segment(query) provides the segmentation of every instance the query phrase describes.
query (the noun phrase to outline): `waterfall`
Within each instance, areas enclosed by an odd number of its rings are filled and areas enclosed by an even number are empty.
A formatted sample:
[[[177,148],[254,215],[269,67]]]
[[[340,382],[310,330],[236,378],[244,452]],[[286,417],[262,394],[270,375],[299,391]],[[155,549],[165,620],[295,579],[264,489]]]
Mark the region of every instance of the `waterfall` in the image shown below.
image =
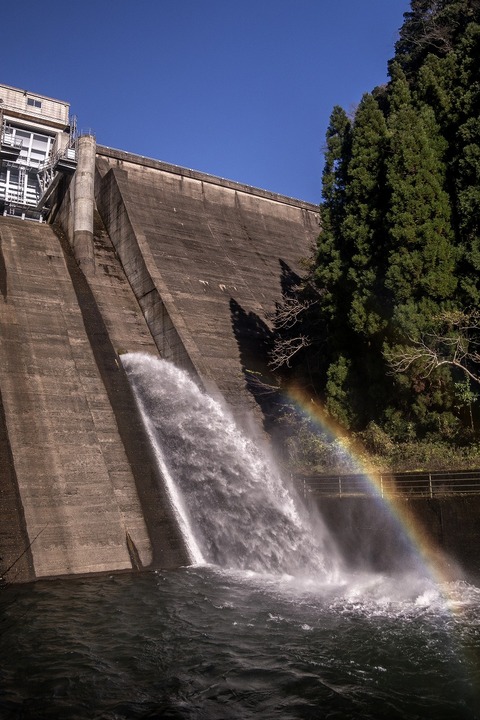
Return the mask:
[[[165,481],[170,500],[194,563],[211,563],[226,568],[268,573],[307,574],[323,580],[335,575],[340,566],[335,546],[319,517],[312,517],[269,458],[262,450],[239,430],[228,411],[199,388],[187,374],[170,363],[146,354],[130,353],[122,356],[122,362],[131,383],[140,412]]]

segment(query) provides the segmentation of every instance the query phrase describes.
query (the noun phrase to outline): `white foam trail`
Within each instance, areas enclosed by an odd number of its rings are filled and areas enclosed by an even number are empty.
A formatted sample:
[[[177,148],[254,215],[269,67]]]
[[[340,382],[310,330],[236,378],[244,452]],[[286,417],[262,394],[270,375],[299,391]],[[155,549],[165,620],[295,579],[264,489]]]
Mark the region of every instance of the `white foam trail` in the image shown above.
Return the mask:
[[[122,361],[133,387],[151,441],[163,473],[169,494],[194,562],[212,563],[221,567],[258,572],[312,575],[325,581],[339,574],[341,562],[335,546],[321,520],[317,517],[314,527],[307,511],[271,463],[253,442],[241,433],[228,413],[215,401],[199,389],[186,373],[167,362],[145,354],[132,353],[122,356]]]
[[[192,564],[198,565],[205,564],[205,560],[197,543],[193,534],[183,502],[168,468],[156,433],[140,399],[137,396],[137,402],[140,413],[163,478],[164,478],[166,490],[187,548],[188,555]]]

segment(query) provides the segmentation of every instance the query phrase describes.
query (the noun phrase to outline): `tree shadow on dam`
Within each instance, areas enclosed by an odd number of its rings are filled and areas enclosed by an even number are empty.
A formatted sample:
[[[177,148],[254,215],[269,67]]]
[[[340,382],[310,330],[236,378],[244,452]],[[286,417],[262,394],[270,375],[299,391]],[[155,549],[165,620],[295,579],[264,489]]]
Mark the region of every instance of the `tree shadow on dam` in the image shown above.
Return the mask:
[[[303,284],[303,279],[294,271],[290,267],[286,262],[279,258],[280,270],[281,268],[280,281],[282,296],[282,302],[290,298],[297,298],[299,287]],[[276,303],[277,307],[282,303]]]
[[[274,333],[262,319],[254,312],[247,312],[235,299],[231,298],[230,305],[232,327],[238,346],[242,371],[244,376],[246,388],[254,398],[263,413],[264,428],[268,431],[269,419],[274,408],[276,391],[274,385],[275,381],[268,367],[268,362],[274,339]]]
[[[285,402],[282,391],[278,384],[278,380],[269,365],[277,333],[275,329],[275,320],[279,309],[287,299],[295,297],[299,286],[302,280],[283,260],[279,258],[281,297],[275,304],[275,311],[270,314],[273,324],[273,328],[269,327],[265,321],[256,313],[246,311],[234,298],[230,298],[230,306],[232,327],[239,351],[241,365],[246,387],[255,400],[262,413],[264,430],[271,435],[275,434],[276,423],[285,408]]]

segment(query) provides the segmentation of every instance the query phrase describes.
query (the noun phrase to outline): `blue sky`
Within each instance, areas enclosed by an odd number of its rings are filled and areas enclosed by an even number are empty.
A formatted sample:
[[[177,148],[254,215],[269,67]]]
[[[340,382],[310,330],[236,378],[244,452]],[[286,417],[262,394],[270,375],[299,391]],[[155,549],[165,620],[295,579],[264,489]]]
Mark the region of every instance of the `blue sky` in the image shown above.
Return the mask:
[[[324,137],[332,107],[337,103],[349,111],[360,101],[362,94],[387,80],[387,64],[410,0],[87,0],[74,4],[58,0],[26,0],[18,8],[18,22],[2,33],[0,82],[70,102],[80,129],[93,129],[99,143],[210,173],[316,203],[320,200]]]

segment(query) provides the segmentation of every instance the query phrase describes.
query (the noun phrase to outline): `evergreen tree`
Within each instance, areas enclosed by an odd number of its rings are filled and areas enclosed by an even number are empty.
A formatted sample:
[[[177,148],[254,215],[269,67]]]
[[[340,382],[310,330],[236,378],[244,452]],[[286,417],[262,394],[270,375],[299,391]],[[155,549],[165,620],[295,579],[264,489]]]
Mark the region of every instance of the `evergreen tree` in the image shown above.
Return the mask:
[[[385,267],[383,253],[386,198],[385,193],[385,154],[387,131],[385,119],[376,101],[371,94],[365,94],[357,110],[352,135],[351,159],[348,170],[348,180],[346,189],[345,218],[342,225],[342,239],[345,245],[350,247],[350,260],[347,272],[350,300],[348,321],[353,331],[366,338],[371,338],[385,326],[384,303],[381,281]]]
[[[456,53],[458,69],[457,85],[453,103],[457,121],[452,143],[452,172],[454,188],[454,204],[458,242],[461,252],[461,261],[459,273],[463,305],[478,307],[480,303],[480,23],[470,23]]]
[[[396,439],[416,438],[421,432],[454,437],[460,421],[465,422],[467,397],[469,431],[475,428],[475,407],[479,388],[466,388],[466,375],[473,384],[478,376],[476,348],[480,345],[478,314],[480,294],[480,0],[411,0],[390,67],[391,82],[363,97],[352,122],[340,106],[333,109],[327,134],[325,165],[322,179],[321,232],[305,287],[313,293],[301,312],[295,310],[296,324],[287,328],[291,338],[309,338],[309,345],[295,356],[295,377],[307,376],[332,416],[346,427],[359,431],[373,421]],[[452,348],[458,328],[449,318],[477,318],[468,331],[467,363],[464,367],[446,356],[446,361],[428,365],[429,359],[439,356],[438,342],[443,349]]]
[[[348,166],[350,158],[351,132],[351,124],[344,110],[337,105],[332,112],[326,138],[325,164],[322,179],[322,192],[323,202],[320,209],[322,230],[317,242],[312,279],[321,294],[321,312],[331,320],[337,315],[337,305],[339,298],[339,284],[342,277],[345,260],[341,231],[345,213],[345,191]]]
[[[391,323],[384,350],[390,357],[431,330],[440,313],[452,302],[457,283],[455,268],[457,251],[454,247],[449,197],[445,189],[446,168],[439,151],[444,145],[432,112],[428,105],[417,109],[413,104],[407,81],[402,71],[396,66],[390,90],[390,112],[388,120],[390,135],[390,149],[387,165],[387,185],[390,192],[389,210],[387,216],[388,267],[385,276],[385,287],[390,293],[389,303],[392,309]],[[390,398],[386,413],[391,415],[391,403],[396,404],[406,420],[414,420],[424,431],[432,418],[450,411],[452,401],[451,382],[447,371],[438,374],[430,381],[426,381],[413,364],[408,375],[397,377],[396,398]]]
[[[452,242],[451,217],[449,198],[445,189],[446,169],[442,158],[438,156],[438,149],[441,145],[438,130],[431,111],[427,106],[419,110],[414,107],[406,78],[401,70],[397,69],[391,85],[388,125],[390,133],[390,149],[387,165],[387,185],[390,192],[389,209],[387,217],[389,254],[384,286],[390,291],[390,301],[397,319],[397,330],[406,337],[425,324],[425,300],[432,299],[433,305],[452,296],[457,282],[454,272],[456,255]]]
[[[324,343],[319,378],[327,408],[336,419],[348,428],[350,424],[350,401],[343,387],[348,375],[349,361],[341,355],[345,344],[345,334],[348,330],[345,322],[348,305],[346,294],[346,276],[352,249],[344,243],[343,230],[346,208],[346,189],[351,152],[351,124],[344,110],[337,106],[332,113],[326,137],[325,165],[322,178],[321,233],[317,242],[317,249],[312,280],[319,293],[319,298],[316,311],[320,318],[320,327]]]
[[[371,94],[365,94],[356,112],[351,137],[351,147],[345,188],[344,216],[339,235],[343,250],[343,270],[341,280],[341,300],[338,304],[339,311],[337,316],[342,328],[341,333],[337,332],[337,340],[328,370],[325,390],[326,406],[331,415],[346,427],[357,428],[368,418],[376,414],[380,390],[380,377],[385,371],[381,350],[380,332],[385,325],[385,320],[380,279],[384,263],[382,257],[385,205],[384,153],[387,133],[385,119],[376,101]],[[368,385],[371,391],[366,399],[363,390]]]
[[[274,320],[275,336],[269,365],[275,369],[282,368],[283,376],[309,387],[311,391],[321,393],[325,386],[327,369],[338,344],[337,334],[341,328],[341,290],[345,264],[344,251],[341,239],[341,228],[345,212],[345,188],[350,152],[351,123],[343,109],[337,105],[332,112],[326,136],[325,163],[322,178],[322,203],[320,207],[321,231],[309,274],[304,284],[295,288],[289,297],[284,297],[277,309]]]

